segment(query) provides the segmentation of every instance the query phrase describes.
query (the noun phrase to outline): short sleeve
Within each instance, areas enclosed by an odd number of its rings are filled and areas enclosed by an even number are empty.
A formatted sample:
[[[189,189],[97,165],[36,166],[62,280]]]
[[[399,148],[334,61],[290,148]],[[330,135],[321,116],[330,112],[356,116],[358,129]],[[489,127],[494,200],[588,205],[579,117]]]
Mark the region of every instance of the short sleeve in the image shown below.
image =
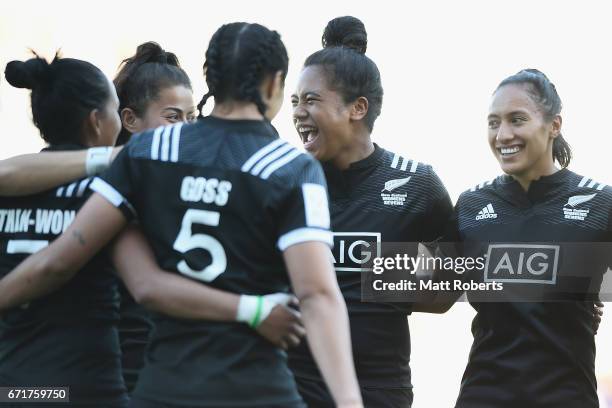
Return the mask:
[[[129,156],[129,143],[117,156],[110,167],[99,177],[95,178],[90,185],[90,189],[99,194],[120,210],[128,220],[134,219],[136,213],[132,203],[135,191],[134,190],[135,183],[133,166],[135,166],[134,160]]]
[[[282,251],[295,244],[311,241],[319,241],[333,247],[333,238],[330,228],[330,218],[327,189],[323,172],[319,163],[312,159],[304,159],[302,165],[295,169],[297,176],[285,186],[283,193],[278,196],[279,201],[274,207],[278,209],[275,215],[278,222],[278,237],[277,246]]]

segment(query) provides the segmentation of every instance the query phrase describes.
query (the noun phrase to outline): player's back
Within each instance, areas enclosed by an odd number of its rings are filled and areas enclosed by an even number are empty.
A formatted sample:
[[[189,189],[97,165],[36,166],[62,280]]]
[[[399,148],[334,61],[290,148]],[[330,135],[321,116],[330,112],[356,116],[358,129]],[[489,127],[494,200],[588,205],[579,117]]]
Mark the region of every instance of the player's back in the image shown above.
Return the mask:
[[[118,301],[115,276],[103,252],[95,257],[83,267],[76,276],[56,291],[3,313],[0,317],[0,386],[69,386],[71,401],[77,403],[104,403],[115,406],[123,406],[128,400],[120,373],[120,356],[116,328],[118,317]],[[31,254],[45,247],[56,238],[70,225],[77,211],[89,196],[88,187],[92,179],[87,178],[37,194],[18,197],[0,197],[0,277],[7,274]],[[51,150],[72,150],[80,146],[54,146]]]
[[[280,139],[271,125],[266,121],[230,120],[208,117],[194,124],[161,128],[142,134],[129,143],[104,179],[96,181],[93,188],[110,199],[109,189],[118,194],[126,212],[132,206],[151,243],[160,266],[212,286],[238,293],[265,294],[289,289],[281,251],[294,243],[315,240],[331,243],[328,211],[318,211],[322,202],[327,204],[323,173],[318,163]],[[275,404],[291,406],[299,401],[290,371],[286,367],[286,355],[244,324],[186,321],[155,315],[156,326],[151,338],[145,365],[135,392],[137,396],[174,404],[212,406],[271,406]]]

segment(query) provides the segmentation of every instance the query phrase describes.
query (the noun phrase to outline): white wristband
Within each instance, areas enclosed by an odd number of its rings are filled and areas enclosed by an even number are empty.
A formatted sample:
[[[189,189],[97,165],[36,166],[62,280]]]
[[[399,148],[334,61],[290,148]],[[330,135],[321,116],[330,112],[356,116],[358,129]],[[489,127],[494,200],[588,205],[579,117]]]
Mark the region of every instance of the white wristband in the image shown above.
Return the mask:
[[[85,165],[86,169],[86,173],[89,177],[97,174],[105,170],[110,165],[111,157],[113,151],[113,147],[95,147],[87,149],[87,156]]]
[[[282,304],[287,305],[292,297],[291,295],[284,293],[276,293],[263,296],[241,295],[238,307],[236,318],[237,321],[246,323],[253,328],[257,328],[269,315],[274,307],[278,304]]]

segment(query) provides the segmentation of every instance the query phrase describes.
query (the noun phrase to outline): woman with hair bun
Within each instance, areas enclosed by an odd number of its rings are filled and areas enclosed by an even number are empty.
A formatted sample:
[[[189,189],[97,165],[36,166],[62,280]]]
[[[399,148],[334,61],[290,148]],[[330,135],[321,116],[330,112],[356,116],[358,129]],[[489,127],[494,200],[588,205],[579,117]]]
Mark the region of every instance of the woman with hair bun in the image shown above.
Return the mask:
[[[116,285],[112,270],[105,256],[101,255],[80,266],[81,273],[67,285],[50,294],[0,313],[0,387],[69,387],[70,406],[126,407],[128,400],[121,374],[120,351],[116,325],[119,309]],[[121,126],[117,112],[119,104],[113,85],[97,67],[84,61],[56,56],[51,63],[38,57],[25,61],[12,61],[6,67],[5,78],[13,87],[31,89],[31,102],[33,121],[48,144],[47,151],[84,149],[82,148],[114,145]],[[41,192],[37,194],[12,197],[0,197],[0,276],[4,276],[30,254],[44,247],[65,229],[89,195],[86,188],[91,180],[85,178],[71,185]]]
[[[124,60],[114,80],[120,103],[119,110],[123,126],[118,138],[118,145],[126,143],[132,134],[156,127],[195,120],[195,107],[190,79],[181,67],[175,54],[164,50],[160,45],[154,42],[147,42],[138,46],[135,55]],[[136,385],[138,374],[144,363],[145,348],[148,340],[149,334],[153,327],[149,313],[141,306],[136,303],[124,286],[120,284],[121,304],[121,317],[119,328],[122,356],[122,369],[127,388],[131,392]],[[136,228],[131,228],[126,234],[133,234],[136,240],[139,233]],[[115,246],[118,251],[123,247],[120,238]],[[119,252],[117,257],[124,258]]]
[[[160,126],[195,120],[195,109],[191,81],[180,65],[176,55],[163,49],[160,45],[154,42],[147,42],[138,46],[134,55],[122,61],[121,66],[113,81],[119,98],[119,110],[122,126],[116,145],[124,145],[132,134]],[[122,148],[98,149],[94,151],[60,152],[37,154],[27,154],[0,161],[0,194],[5,195],[31,194],[87,176],[91,176],[101,172],[108,167],[113,158]]]
[[[361,276],[367,265],[353,261],[362,257],[362,253],[344,253],[352,248],[368,251],[385,242],[430,242],[439,237],[452,211],[451,201],[441,181],[429,165],[386,150],[371,141],[375,121],[381,112],[383,93],[380,75],[375,63],[366,56],[367,36],[363,23],[355,17],[346,16],[332,19],[325,29],[322,40],[324,48],[306,58],[295,93],[291,96],[294,124],[306,150],[323,164],[330,196],[331,220],[335,244],[333,250],[337,279],[348,307],[355,366],[365,407],[410,407],[413,397],[410,376],[410,338],[407,317],[417,307],[411,304],[361,302]],[[318,408],[333,407],[333,402],[306,346],[304,343],[290,353],[290,365],[298,383],[300,393],[309,405]]]
[[[258,24],[232,23],[217,29],[206,52],[205,72],[209,91],[200,103],[201,107],[211,95],[216,100],[211,115],[191,124],[181,123],[148,131],[132,138],[113,163],[109,171],[92,183],[93,195],[61,237],[20,264],[0,281],[0,311],[18,305],[69,281],[81,266],[137,216],[159,264],[176,278],[187,277],[194,283],[236,293],[249,293],[249,302],[257,311],[251,322],[259,322],[264,296],[293,287],[298,298],[311,347],[338,408],[359,408],[363,406],[354,372],[345,304],[335,281],[329,255],[331,240],[324,174],[317,162],[280,139],[270,123],[280,109],[289,57],[278,33]],[[154,315],[155,326],[147,351],[147,358],[131,400],[130,407],[304,407],[288,367],[286,354],[242,325],[231,322],[185,320],[167,308]],[[163,292],[154,294],[153,299],[165,296]]]
[[[164,50],[156,42],[147,42],[138,46],[135,56],[123,60],[121,68],[115,77],[114,82],[120,102],[120,111],[123,127],[119,137],[118,144],[124,144],[131,134],[164,125],[192,121],[196,119],[196,112],[191,83],[187,75],[181,67],[175,54]]]
[[[467,297],[476,311],[472,326],[473,342],[462,380],[456,408],[520,407],[541,408],[595,408],[599,406],[595,373],[595,334],[601,312],[596,307],[603,275],[612,264],[612,187],[586,176],[579,175],[568,169],[573,152],[562,134],[561,99],[554,85],[543,72],[533,69],[525,69],[502,80],[492,95],[487,118],[489,146],[504,174],[463,192],[456,203],[454,216],[445,241],[458,242],[459,257],[487,257],[486,268],[465,277],[477,282],[501,282],[503,289],[496,293],[467,292]],[[442,252],[456,251],[449,245]]]

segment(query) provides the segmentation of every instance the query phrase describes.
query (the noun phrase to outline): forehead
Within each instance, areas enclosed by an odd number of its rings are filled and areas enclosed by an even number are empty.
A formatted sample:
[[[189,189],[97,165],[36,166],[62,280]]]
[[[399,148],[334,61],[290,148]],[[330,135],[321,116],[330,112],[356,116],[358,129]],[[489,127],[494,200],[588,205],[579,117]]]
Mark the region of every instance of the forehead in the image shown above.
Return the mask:
[[[539,109],[529,92],[528,84],[509,84],[501,87],[493,94],[489,109],[490,114],[504,115],[504,114],[517,111],[524,111],[532,113],[540,111]]]
[[[322,93],[323,92],[331,92],[328,85],[325,71],[322,67],[315,65],[304,68],[301,72],[298,79],[297,88],[295,94],[299,95],[310,92]]]
[[[150,107],[155,106],[156,108],[163,109],[167,107],[175,107],[187,111],[194,108],[193,94],[192,90],[182,85],[175,85],[177,86],[172,86],[161,89],[158,96],[149,106]]]

